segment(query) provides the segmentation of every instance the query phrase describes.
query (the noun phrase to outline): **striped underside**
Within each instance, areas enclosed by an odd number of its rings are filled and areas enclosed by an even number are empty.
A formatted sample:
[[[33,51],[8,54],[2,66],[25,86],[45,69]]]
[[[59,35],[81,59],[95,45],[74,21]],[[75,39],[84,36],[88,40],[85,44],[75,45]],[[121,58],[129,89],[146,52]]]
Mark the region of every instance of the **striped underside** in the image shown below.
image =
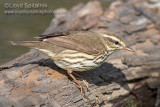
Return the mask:
[[[37,49],[39,50],[51,57],[54,61],[55,64],[61,68],[68,70],[77,71],[84,71],[88,70],[93,69],[101,65],[105,60],[112,52],[110,52],[110,53],[97,56],[89,55],[85,53],[77,52],[79,51],[70,50],[66,50],[62,52],[61,53],[56,55],[53,53],[47,50],[43,49]]]

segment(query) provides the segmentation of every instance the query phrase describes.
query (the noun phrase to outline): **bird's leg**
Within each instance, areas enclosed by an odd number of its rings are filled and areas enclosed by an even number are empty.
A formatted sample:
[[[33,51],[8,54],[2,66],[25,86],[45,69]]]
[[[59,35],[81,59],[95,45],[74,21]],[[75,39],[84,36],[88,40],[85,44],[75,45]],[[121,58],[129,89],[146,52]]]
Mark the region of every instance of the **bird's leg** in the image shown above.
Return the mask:
[[[86,97],[84,91],[82,87],[75,77],[72,75],[72,71],[68,70],[67,71],[68,75],[77,83],[76,86],[80,89],[82,96]]]
[[[78,74],[74,72],[72,73],[77,76],[82,82],[83,80],[83,82],[87,88],[87,91],[89,91],[89,89],[88,82],[85,80]]]

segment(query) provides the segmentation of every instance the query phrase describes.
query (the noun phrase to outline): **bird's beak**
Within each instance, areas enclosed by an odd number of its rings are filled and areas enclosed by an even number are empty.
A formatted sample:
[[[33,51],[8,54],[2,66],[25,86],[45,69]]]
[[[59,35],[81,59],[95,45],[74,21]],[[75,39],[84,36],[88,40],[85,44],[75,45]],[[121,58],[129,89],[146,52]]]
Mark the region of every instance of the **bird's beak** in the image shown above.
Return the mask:
[[[125,47],[124,50],[129,50],[127,51],[136,52],[131,48],[129,47]]]

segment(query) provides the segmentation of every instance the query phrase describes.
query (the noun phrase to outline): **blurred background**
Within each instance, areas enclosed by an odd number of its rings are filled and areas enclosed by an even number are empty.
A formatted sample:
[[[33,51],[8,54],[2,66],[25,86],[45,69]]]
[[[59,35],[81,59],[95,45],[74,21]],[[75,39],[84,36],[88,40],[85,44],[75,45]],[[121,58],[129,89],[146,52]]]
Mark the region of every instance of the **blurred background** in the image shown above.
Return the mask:
[[[47,9],[52,10],[54,10],[60,8],[66,8],[67,10],[71,8],[79,3],[86,3],[90,0],[51,0],[44,0],[46,1],[38,0],[16,0],[12,1],[8,0],[1,0],[0,3],[1,7],[0,5],[0,65],[13,59],[30,50],[28,49],[30,48],[19,46],[12,46],[9,42],[9,41],[14,40],[34,40],[34,37],[39,35],[42,34],[49,25],[54,15],[37,15],[33,14],[29,15],[19,15],[5,14],[4,12],[6,9],[4,5],[6,4],[4,3],[13,3],[17,4],[24,3],[46,3],[47,5]],[[101,0],[103,7],[107,7],[109,5],[109,1]]]

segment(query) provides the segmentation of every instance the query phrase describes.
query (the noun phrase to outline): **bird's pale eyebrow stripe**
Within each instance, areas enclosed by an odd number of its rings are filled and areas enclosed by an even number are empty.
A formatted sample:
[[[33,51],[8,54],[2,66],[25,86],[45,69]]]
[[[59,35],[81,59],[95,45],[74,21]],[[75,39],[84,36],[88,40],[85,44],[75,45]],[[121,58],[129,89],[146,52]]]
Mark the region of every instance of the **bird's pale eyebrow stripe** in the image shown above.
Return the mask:
[[[105,37],[113,39],[111,40],[119,41],[119,39],[113,36],[105,35],[107,34],[101,34]]]

